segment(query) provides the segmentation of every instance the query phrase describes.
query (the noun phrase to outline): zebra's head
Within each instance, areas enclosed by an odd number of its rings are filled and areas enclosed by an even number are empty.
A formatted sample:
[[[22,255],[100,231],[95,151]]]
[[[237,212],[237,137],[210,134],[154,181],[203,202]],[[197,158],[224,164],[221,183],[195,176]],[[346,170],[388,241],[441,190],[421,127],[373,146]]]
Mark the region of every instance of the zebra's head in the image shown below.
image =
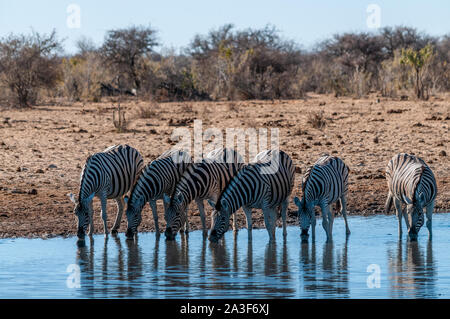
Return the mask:
[[[125,195],[125,202],[127,205],[126,213],[128,226],[127,225],[127,230],[126,235],[127,239],[133,239],[137,232],[137,229],[140,224],[142,220],[142,216],[141,214],[143,207],[145,203],[143,197],[136,200],[134,198],[130,199]]]
[[[94,196],[94,194],[93,194],[86,199],[80,201],[76,198],[75,198],[74,194],[68,194],[69,197],[71,201],[75,204],[74,213],[77,217],[78,221],[77,231],[77,235],[79,239],[83,239],[85,235],[88,226],[90,222],[90,212],[89,214],[90,209],[89,205],[92,200]]]
[[[308,232],[313,219],[314,218],[315,218],[314,210],[310,208],[307,207],[304,197],[301,201],[298,197],[294,197],[294,202],[298,208],[298,211],[299,225],[301,229],[301,237],[302,241],[307,241],[308,239]]]
[[[174,240],[178,232],[187,220],[186,214],[187,214],[185,201],[182,192],[178,192],[171,198],[166,194],[164,194],[164,201],[168,208],[165,211],[165,216],[166,226],[165,235],[167,240]]]
[[[411,240],[416,240],[419,232],[424,222],[424,218],[423,209],[425,205],[425,197],[423,193],[420,193],[415,196],[417,198],[412,202],[407,202],[407,214],[410,227],[408,230],[408,233]]]
[[[210,242],[218,242],[218,240],[222,238],[223,234],[228,230],[229,226],[229,221],[231,213],[230,207],[228,203],[224,198],[219,203],[215,204],[208,200],[209,204],[213,207],[212,219],[211,232],[209,238]]]

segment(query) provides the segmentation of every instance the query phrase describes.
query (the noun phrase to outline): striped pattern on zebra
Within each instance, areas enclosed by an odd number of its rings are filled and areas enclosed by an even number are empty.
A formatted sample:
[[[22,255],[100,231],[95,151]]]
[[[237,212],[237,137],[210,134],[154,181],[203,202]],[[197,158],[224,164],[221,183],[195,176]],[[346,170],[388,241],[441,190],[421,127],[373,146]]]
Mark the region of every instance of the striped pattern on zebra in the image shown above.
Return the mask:
[[[346,197],[348,189],[348,179],[349,169],[342,159],[325,154],[316,161],[314,165],[308,168],[303,177],[302,182],[302,191],[303,195],[302,200],[295,196],[294,202],[298,207],[299,224],[301,229],[301,240],[305,242],[308,238],[308,232],[311,225],[312,227],[312,238],[315,239],[315,228],[316,222],[314,206],[319,206],[322,213],[323,222],[322,224],[327,236],[327,241],[331,241],[332,237],[333,219],[334,217],[331,211],[331,205],[335,202],[339,201],[336,206],[340,208],[344,218],[346,229],[346,234],[349,235],[350,231],[347,220],[347,202]]]
[[[183,224],[187,223],[187,214],[185,213],[191,201],[195,201],[199,209],[204,235],[207,233],[205,214],[203,200],[207,199],[215,203],[223,190],[229,182],[238,172],[244,165],[243,159],[234,149],[217,149],[208,154],[200,163],[195,163],[188,167],[178,183],[172,197],[165,196],[165,200],[168,205],[166,212],[166,220],[167,224],[165,234],[167,239],[173,240]]]
[[[152,211],[156,232],[159,236],[159,227],[156,200],[163,199],[164,195],[172,196],[176,185],[187,168],[193,162],[189,154],[180,150],[170,150],[165,152],[152,162],[145,166],[136,183],[132,189],[129,199],[126,199],[127,203],[127,208],[126,212],[128,224],[126,235],[129,238],[133,238],[142,219],[141,213],[144,206],[148,201]],[[164,210],[168,208],[164,201]]]
[[[124,204],[124,196],[132,188],[144,166],[143,158],[137,150],[127,145],[114,145],[106,149],[102,152],[96,153],[88,157],[82,170],[78,198],[72,194],[68,194],[70,198],[75,205],[74,211],[78,218],[78,229],[77,234],[80,239],[84,238],[88,223],[90,226],[89,231],[89,235],[93,234],[94,230],[92,201],[95,196],[99,198],[101,202],[102,216],[105,236],[108,233],[107,226],[107,199],[115,199],[118,207],[118,211],[112,232],[116,234],[121,222]]]
[[[213,213],[213,221],[211,233],[209,239],[213,242],[217,242],[229,228],[229,218],[242,206],[246,216],[249,235],[251,237],[252,223],[251,215],[252,213],[252,208],[262,209],[264,214],[265,224],[271,240],[275,240],[275,232],[277,215],[280,209],[283,223],[283,235],[286,236],[286,213],[289,202],[289,197],[293,188],[295,176],[295,167],[290,157],[283,151],[267,150],[258,154],[252,162],[246,166],[232,179],[230,183],[221,195],[215,206]],[[275,163],[276,169],[269,173],[263,171]]]
[[[427,225],[430,238],[432,234],[432,215],[434,208],[437,191],[437,184],[433,172],[421,158],[403,153],[401,153],[394,156],[389,162],[386,169],[386,177],[389,191],[385,209],[388,214],[394,202],[397,211],[399,235],[402,235],[402,216],[403,216],[411,239],[416,239],[418,233],[424,222],[423,208],[426,207]],[[402,209],[402,204],[406,204],[406,213]]]

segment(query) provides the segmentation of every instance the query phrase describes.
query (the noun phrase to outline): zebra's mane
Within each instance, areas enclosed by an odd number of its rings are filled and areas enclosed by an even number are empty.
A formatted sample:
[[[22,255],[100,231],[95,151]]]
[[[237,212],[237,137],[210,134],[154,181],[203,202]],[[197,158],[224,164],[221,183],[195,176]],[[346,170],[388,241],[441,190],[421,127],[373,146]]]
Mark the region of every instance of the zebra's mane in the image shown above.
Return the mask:
[[[413,201],[415,201],[416,200],[415,195],[417,191],[417,189],[421,186],[422,182],[422,177],[424,172],[427,167],[425,163],[420,159],[419,159],[421,162],[419,167],[418,165],[415,169],[414,168],[415,172],[414,176],[418,176],[417,180],[415,181],[414,190],[413,195],[414,193]]]
[[[304,193],[309,181],[312,173],[316,167],[320,166],[324,166],[328,165],[331,161],[335,159],[335,157],[331,156],[327,153],[323,153],[319,159],[311,166],[307,169],[303,177],[302,182],[302,191],[304,195]]]
[[[93,158],[93,155],[89,155],[87,159],[86,160],[84,167],[83,165],[83,170],[80,179],[80,186],[78,196],[78,202],[81,203],[81,194],[83,183],[84,180],[86,176],[86,172],[87,172],[89,168],[91,163],[91,159]]]
[[[223,198],[226,192],[231,185],[235,179],[237,179],[251,169],[257,165],[255,164],[260,164],[258,163],[252,163],[244,165],[234,177],[230,179],[219,196],[216,203],[215,208],[217,211],[221,210],[221,201]]]

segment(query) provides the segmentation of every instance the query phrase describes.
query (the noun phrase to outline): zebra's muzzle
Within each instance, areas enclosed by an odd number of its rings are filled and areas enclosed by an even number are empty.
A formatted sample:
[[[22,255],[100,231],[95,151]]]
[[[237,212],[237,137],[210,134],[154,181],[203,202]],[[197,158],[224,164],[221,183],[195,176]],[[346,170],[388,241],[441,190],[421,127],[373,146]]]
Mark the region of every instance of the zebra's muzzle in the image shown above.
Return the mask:
[[[410,240],[415,241],[417,240],[418,235],[417,231],[415,227],[411,227],[411,228],[408,233],[409,235]]]
[[[213,229],[210,234],[209,239],[211,242],[216,243],[217,243],[219,239],[217,235],[217,231],[214,229]]]
[[[135,232],[130,228],[128,228],[126,232],[126,235],[127,239],[133,239],[135,234]]]
[[[176,239],[175,238],[176,234],[175,235],[170,227],[168,227],[165,232],[166,240],[172,241]]]
[[[308,233],[308,229],[302,229],[300,237],[301,237],[302,242],[308,241],[308,237],[309,237]]]
[[[84,239],[85,235],[85,231],[84,231],[83,227],[79,227],[77,233],[77,237],[80,239]]]

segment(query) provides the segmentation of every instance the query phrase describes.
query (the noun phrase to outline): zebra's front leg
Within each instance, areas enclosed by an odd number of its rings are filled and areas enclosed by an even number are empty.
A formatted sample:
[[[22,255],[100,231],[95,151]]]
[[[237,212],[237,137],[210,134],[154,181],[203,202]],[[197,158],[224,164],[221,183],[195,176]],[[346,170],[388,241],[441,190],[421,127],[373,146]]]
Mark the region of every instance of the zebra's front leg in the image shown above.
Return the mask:
[[[159,227],[158,214],[157,209],[157,205],[155,200],[151,200],[150,199],[149,204],[151,208],[154,222],[155,231],[158,235],[160,232]]]
[[[328,205],[327,208],[328,222],[329,232],[330,240],[332,240],[333,227],[334,219],[334,215],[332,210],[332,206],[330,205]]]
[[[400,238],[402,235],[402,217],[403,213],[400,201],[394,198],[394,205],[396,209],[396,213],[398,220],[398,232]],[[405,222],[407,222],[406,219],[405,217]]]
[[[103,193],[100,197],[101,203],[102,217],[104,229],[104,233],[106,237],[107,236],[109,232],[108,233],[107,222],[107,196],[104,194]]]
[[[252,236],[252,209],[244,206],[243,208],[246,218],[246,224],[248,232],[248,237],[251,238]]]
[[[276,219],[277,215],[277,211],[276,209],[272,209],[266,208],[267,209],[263,209],[263,211],[265,222],[266,228],[268,232],[270,241],[274,241],[275,239]]]
[[[185,234],[188,234],[189,230],[188,214],[188,207],[187,207],[184,212],[185,214],[184,219],[185,217],[184,224],[184,230]]]
[[[232,213],[232,228],[234,233],[236,233],[238,231],[237,226],[237,213],[236,211],[233,215]]]
[[[343,216],[345,224],[346,229],[346,233],[347,237],[351,233],[348,225],[347,216],[347,204],[345,195],[344,195],[340,198],[341,206],[341,212]]]
[[[200,216],[202,224],[203,232],[204,236],[207,235],[208,231],[206,227],[206,219],[205,215],[204,206],[203,200],[200,199],[196,200],[196,201],[200,214]]]
[[[112,228],[111,231],[112,234],[117,234],[118,230],[119,229],[123,213],[124,205],[124,200],[122,196],[116,199],[116,200],[118,211],[116,217],[116,219]]]
[[[326,233],[327,241],[327,242],[331,241],[331,237],[329,233],[329,229],[328,214],[328,205],[325,204],[320,206],[322,215],[323,222],[322,220],[322,225]]]
[[[289,203],[289,198],[290,197],[286,198],[284,202],[282,203],[281,208],[281,212],[283,231],[283,237],[286,237],[287,235],[287,223],[286,225],[287,210]]]
[[[90,222],[88,235],[89,235],[91,238],[94,233],[95,229],[93,219],[94,221],[93,199],[89,204],[89,216]]]
[[[429,232],[429,239],[433,238],[432,237],[432,216],[434,209],[434,204],[435,204],[434,200],[427,206],[426,207],[426,216],[427,218],[426,225]]]

